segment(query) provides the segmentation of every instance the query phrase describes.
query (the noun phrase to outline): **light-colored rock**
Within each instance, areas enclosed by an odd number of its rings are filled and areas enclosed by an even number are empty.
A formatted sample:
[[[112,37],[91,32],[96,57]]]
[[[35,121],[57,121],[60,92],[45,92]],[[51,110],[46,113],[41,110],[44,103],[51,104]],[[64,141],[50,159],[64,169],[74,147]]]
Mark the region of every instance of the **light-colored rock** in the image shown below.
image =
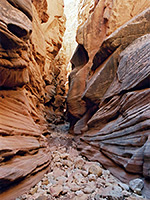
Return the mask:
[[[53,175],[56,179],[57,176],[63,176],[65,174],[64,170],[61,169],[57,167],[56,166],[53,170]]]
[[[51,195],[54,197],[58,197],[59,195],[63,190],[63,189],[62,185],[58,184],[59,185],[54,185],[50,187],[50,191],[49,189]]]
[[[90,193],[94,192],[95,188],[96,190],[96,185],[94,181],[92,181],[88,183],[83,190],[84,193],[87,194],[92,194]]]
[[[88,171],[85,171],[85,170],[81,172],[84,177],[87,177],[88,175]]]
[[[81,189],[81,187],[74,182],[70,184],[68,184],[68,188],[69,186],[70,188],[73,192],[75,192]]]
[[[102,189],[101,193],[101,197],[106,198],[114,199],[113,198],[120,200],[123,200],[124,196],[123,198],[122,189],[118,186],[110,186],[108,187],[104,188],[106,189]]]
[[[84,158],[79,157],[75,159],[74,164],[75,168],[83,169],[82,168],[85,162],[83,159]]]
[[[89,197],[88,196],[87,194],[83,194],[83,195],[79,197],[77,196],[74,197],[73,200],[78,200],[80,197],[80,200],[85,200]]]
[[[147,8],[150,7],[150,2],[147,0],[141,0],[135,1],[137,0],[129,1],[131,0],[123,1],[119,1],[119,3],[117,0],[113,1],[113,5],[111,0],[110,2],[111,6],[112,7],[110,13],[108,23],[107,35],[109,35],[113,32],[119,27],[128,21],[133,17],[137,15]],[[107,6],[109,3],[109,1],[106,1]]]
[[[86,183],[86,181],[82,174],[83,173],[76,171],[78,172],[74,172],[73,177],[75,179],[75,183],[79,184],[77,185],[82,185]]]
[[[91,181],[96,181],[96,175],[95,174],[91,174],[89,175],[88,176],[88,180]]]
[[[36,185],[33,189],[32,187],[29,193],[32,195],[33,195],[37,192],[38,188]]]
[[[80,197],[84,194],[82,190],[78,190],[80,191],[76,191],[75,194],[79,197]]]
[[[83,1],[85,0],[80,0],[80,4],[77,6],[79,7],[78,10],[78,28],[82,26],[88,18],[90,14],[94,11],[94,9],[96,6],[95,2],[96,2],[95,0],[91,0]]]
[[[132,194],[131,193],[125,190],[123,190],[122,193],[124,196],[124,197],[128,197]]]
[[[120,182],[117,184],[124,190],[130,191],[129,190],[129,186],[127,184]]]
[[[63,189],[62,194],[66,194],[70,192],[70,188],[67,186],[63,186]]]
[[[143,189],[144,185],[144,183],[142,179],[136,178],[138,179],[134,179],[129,182],[129,186],[132,190],[133,191],[137,192],[137,193],[141,191]]]
[[[67,180],[68,179],[64,176],[59,176],[56,178],[56,182],[57,180],[58,184],[63,185],[64,185],[64,184]]]
[[[88,171],[90,174],[94,174],[98,176],[101,176],[102,174],[102,169],[99,165],[95,164],[94,166],[94,164],[90,166],[88,170]]]
[[[91,166],[95,165],[101,167],[101,165],[97,162],[91,162],[84,160],[85,163],[83,168],[81,169],[75,168],[73,169],[67,168],[68,176],[66,174],[62,176],[60,176],[58,172],[57,177],[55,173],[57,169],[50,172],[44,175],[44,178],[35,186],[39,188],[38,189],[33,195],[29,194],[29,193],[25,195],[25,199],[29,199],[33,200],[37,198],[40,198],[44,196],[51,199],[72,199],[76,200],[80,199],[83,200],[92,199],[109,198],[113,198],[122,199],[122,196],[118,196],[121,192],[124,197],[128,198],[132,195],[131,194],[130,192],[126,191],[124,184],[120,182],[116,179],[110,174],[109,170],[106,170],[102,169],[103,173],[103,175],[98,177],[96,175],[92,174],[87,175],[89,174],[88,173],[84,168],[86,166],[87,171]],[[54,151],[52,155],[53,158],[58,155],[62,153],[68,153],[68,151],[72,152],[74,151],[70,149],[68,150],[67,151],[67,147],[65,150],[61,148],[57,147],[57,151]],[[69,160],[69,156],[65,159],[61,159],[60,162],[64,163],[62,162]],[[41,185],[47,180],[49,180],[50,184]],[[75,154],[77,158],[81,159],[81,155],[80,157],[78,151],[78,155],[77,152]],[[121,188],[117,185],[119,184],[123,186],[122,187],[124,186],[123,192]],[[86,177],[85,175],[84,177],[82,172],[87,172]],[[72,161],[74,163],[75,161],[76,160]],[[62,138],[62,134],[60,137]],[[90,178],[91,176],[91,180],[89,180]],[[104,195],[103,197],[101,196]]]

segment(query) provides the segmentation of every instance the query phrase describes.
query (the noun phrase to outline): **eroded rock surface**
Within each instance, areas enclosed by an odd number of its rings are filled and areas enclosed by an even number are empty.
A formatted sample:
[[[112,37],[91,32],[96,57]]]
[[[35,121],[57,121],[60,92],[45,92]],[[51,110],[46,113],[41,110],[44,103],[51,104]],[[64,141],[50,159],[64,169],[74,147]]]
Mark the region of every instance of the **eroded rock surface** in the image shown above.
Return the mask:
[[[50,138],[50,147],[52,155],[52,160],[50,164],[50,169],[48,173],[44,175],[43,179],[26,193],[15,199],[18,200],[51,200],[49,199],[57,200],[55,199],[64,200],[90,200],[119,199],[133,200],[132,199],[144,200],[141,195],[136,194],[136,191],[134,192],[130,189],[128,185],[124,184],[115,178],[111,175],[109,170],[104,170],[100,164],[101,163],[86,160],[85,157],[80,156],[78,151],[74,147],[76,146],[72,139],[74,138],[66,132],[62,131],[62,126],[59,132],[53,131]],[[133,190],[134,184],[136,181],[136,188],[141,188],[142,184],[142,180],[140,179],[131,181],[130,187],[131,186]],[[59,144],[59,146],[55,145],[56,140]]]
[[[45,0],[38,1],[34,0],[32,5],[30,0],[21,1],[15,0],[1,0],[0,3],[0,199],[12,199],[17,195],[28,189],[38,181],[46,171],[50,163],[51,157],[46,137],[44,136],[47,132],[48,125],[47,121],[59,123],[63,118],[62,110],[64,109],[65,94],[64,83],[60,75],[62,72],[56,68],[54,69],[51,63],[60,49],[65,28],[65,18],[63,12],[63,1],[53,1],[49,2]]]
[[[150,16],[149,1],[139,2],[132,7],[137,7],[136,11],[132,9],[132,15],[125,14],[124,19],[120,23],[116,23],[119,18],[114,18],[114,14],[120,6],[125,9],[128,3],[124,1],[114,8],[116,0],[112,6],[111,1],[100,1],[97,5],[94,12],[83,26],[78,30],[77,39],[79,45],[83,45],[84,49],[88,53],[89,60],[81,65],[74,65],[78,62],[73,61],[73,70],[70,75],[70,88],[68,96],[68,113],[71,124],[70,130],[74,135],[82,134],[76,137],[78,143],[78,147],[82,154],[89,159],[98,161],[120,179],[128,184],[131,179],[138,177],[142,177],[145,181],[144,189],[141,191],[149,198],[149,190],[150,186],[148,170],[149,172],[150,157],[148,149],[149,148],[150,112],[149,94],[150,82],[149,68],[150,64],[149,59],[150,45],[149,41],[150,37],[150,26],[149,22]],[[99,16],[96,14],[100,8],[105,12],[99,12]],[[116,26],[111,25],[113,18]],[[101,23],[97,23],[98,18]],[[74,55],[78,55],[76,51]]]

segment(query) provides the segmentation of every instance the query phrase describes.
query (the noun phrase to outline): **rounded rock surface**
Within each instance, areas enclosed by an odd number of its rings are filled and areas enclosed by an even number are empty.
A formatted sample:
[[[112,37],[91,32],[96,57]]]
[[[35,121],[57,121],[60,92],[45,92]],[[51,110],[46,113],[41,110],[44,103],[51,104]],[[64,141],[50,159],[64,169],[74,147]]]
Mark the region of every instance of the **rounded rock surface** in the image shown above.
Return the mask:
[[[94,174],[98,176],[101,176],[102,174],[102,169],[99,165],[95,164],[94,166],[94,164],[90,166],[88,170],[89,174]]]
[[[138,179],[134,179],[129,182],[129,187],[130,187],[132,191],[137,191],[135,190],[141,191],[143,189],[144,185],[144,183],[142,179],[136,178]]]

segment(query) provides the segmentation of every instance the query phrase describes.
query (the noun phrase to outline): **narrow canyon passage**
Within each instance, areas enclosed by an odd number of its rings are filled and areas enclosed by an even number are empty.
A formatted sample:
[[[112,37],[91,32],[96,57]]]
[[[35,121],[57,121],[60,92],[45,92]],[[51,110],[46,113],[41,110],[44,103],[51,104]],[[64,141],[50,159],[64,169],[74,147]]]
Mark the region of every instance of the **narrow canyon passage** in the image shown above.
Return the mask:
[[[37,200],[62,199],[85,200],[118,199],[132,200],[141,199],[150,199],[150,104],[149,100],[150,92],[150,0],[125,0],[70,0],[0,0],[0,7],[0,200]]]

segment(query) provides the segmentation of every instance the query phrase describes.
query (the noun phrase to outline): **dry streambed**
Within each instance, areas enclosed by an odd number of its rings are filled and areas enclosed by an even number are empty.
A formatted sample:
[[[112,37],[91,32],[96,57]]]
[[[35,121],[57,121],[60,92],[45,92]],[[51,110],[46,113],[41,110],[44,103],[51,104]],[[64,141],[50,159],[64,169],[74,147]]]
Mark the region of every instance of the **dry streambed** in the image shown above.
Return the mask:
[[[64,200],[99,200],[103,199],[114,200],[141,200],[145,198],[140,195],[143,186],[143,181],[139,179],[131,181],[129,186],[125,184],[121,183],[121,182],[111,175],[109,171],[102,168],[100,164],[96,162],[90,162],[85,158],[80,156],[78,151],[74,149],[71,144],[69,147],[55,144],[57,145],[51,147],[52,156],[52,160],[49,173],[45,174],[42,180],[32,188],[30,190],[28,193],[24,194],[20,197],[16,198],[16,200],[53,200],[57,199]],[[61,134],[58,132],[54,132],[51,137],[59,138]],[[64,135],[65,139],[68,135]]]

